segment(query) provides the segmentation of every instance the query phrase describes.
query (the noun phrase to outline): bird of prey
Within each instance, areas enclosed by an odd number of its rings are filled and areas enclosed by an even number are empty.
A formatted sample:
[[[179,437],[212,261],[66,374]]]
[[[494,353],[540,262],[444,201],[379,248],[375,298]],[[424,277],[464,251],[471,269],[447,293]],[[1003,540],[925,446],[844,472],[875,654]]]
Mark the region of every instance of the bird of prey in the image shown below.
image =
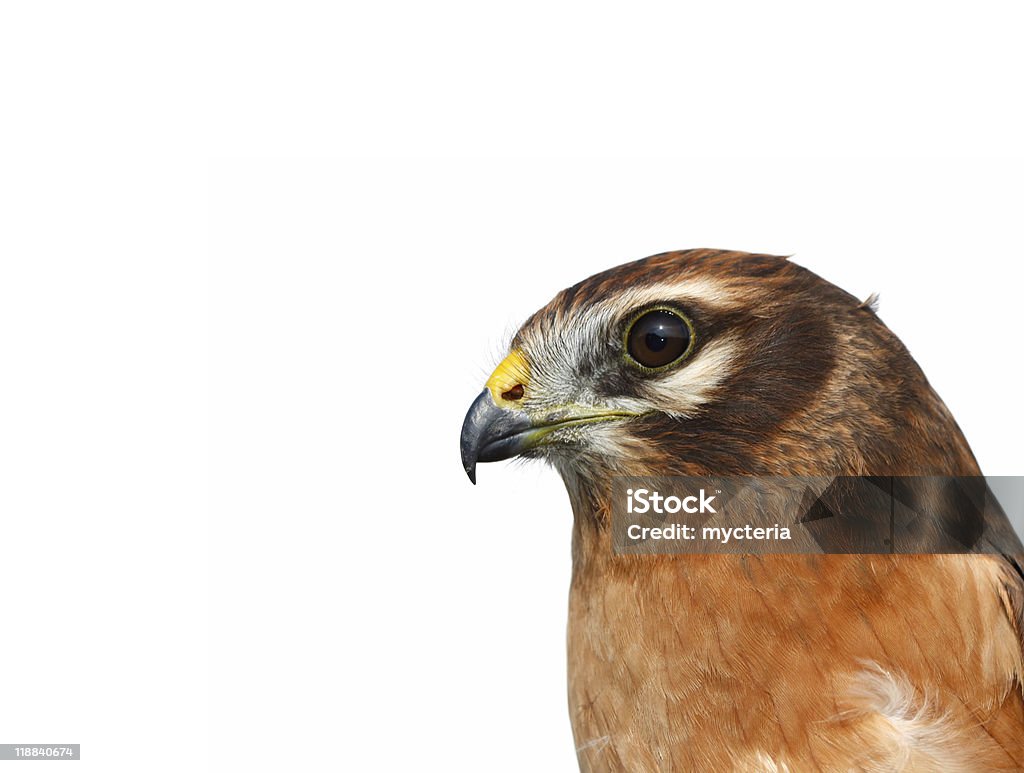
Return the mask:
[[[523,456],[547,459],[565,481],[574,514],[568,629],[569,710],[581,771],[987,771],[1024,769],[1024,711],[1022,645],[1024,590],[1020,541],[1012,536],[1005,550],[979,554],[743,554],[632,555],[615,553],[610,532],[609,480],[622,475],[980,476],[980,469],[958,425],[901,342],[879,319],[874,308],[783,257],[702,249],[661,254],[602,272],[563,291],[527,320],[467,415],[460,440],[464,467],[474,483],[477,463]]]

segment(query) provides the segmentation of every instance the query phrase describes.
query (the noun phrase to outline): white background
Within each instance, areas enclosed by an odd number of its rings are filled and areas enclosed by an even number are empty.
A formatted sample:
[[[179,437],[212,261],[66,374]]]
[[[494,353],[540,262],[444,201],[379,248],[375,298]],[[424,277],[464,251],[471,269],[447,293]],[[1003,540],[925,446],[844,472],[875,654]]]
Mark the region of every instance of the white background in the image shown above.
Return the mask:
[[[564,656],[570,513],[558,478],[540,466],[486,465],[471,488],[458,462],[457,439],[463,415],[517,324],[564,286],[623,261],[670,249],[710,246],[785,254],[859,296],[881,292],[881,316],[908,345],[960,422],[988,474],[1020,474],[1022,183],[1019,17],[1012,4],[851,6],[694,4],[689,10],[651,6],[458,5],[140,4],[8,3],[0,14],[0,354],[0,522],[3,530],[0,742],[81,742],[84,758],[75,770],[572,770],[575,764],[565,699]]]

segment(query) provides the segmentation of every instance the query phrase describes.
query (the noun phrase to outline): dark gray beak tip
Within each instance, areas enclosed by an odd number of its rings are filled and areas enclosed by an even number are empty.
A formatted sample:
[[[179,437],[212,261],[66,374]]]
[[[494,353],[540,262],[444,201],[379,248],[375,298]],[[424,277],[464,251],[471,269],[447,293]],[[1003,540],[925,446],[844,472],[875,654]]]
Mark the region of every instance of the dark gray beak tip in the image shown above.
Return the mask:
[[[512,411],[499,408],[492,399],[486,388],[474,401],[465,418],[460,440],[460,448],[463,467],[471,482],[475,485],[477,463],[503,460],[519,454],[528,447],[525,433],[532,429],[528,417],[520,411]]]
[[[476,485],[476,468],[480,453],[481,446],[486,442],[487,431],[497,408],[493,404],[486,389],[475,399],[466,416],[460,439],[460,450],[463,467],[472,484]]]

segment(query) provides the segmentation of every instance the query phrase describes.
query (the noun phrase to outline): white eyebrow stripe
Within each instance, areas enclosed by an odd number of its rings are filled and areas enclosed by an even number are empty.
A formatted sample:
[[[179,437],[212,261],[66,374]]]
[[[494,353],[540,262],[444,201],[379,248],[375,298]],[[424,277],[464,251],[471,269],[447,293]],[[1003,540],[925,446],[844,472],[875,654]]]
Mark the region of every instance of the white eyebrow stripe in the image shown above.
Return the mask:
[[[713,308],[735,308],[743,299],[736,288],[719,281],[704,277],[682,279],[676,282],[666,282],[632,288],[626,288],[614,297],[597,302],[592,308],[593,312],[613,314],[657,302],[676,300],[683,302],[691,300]]]

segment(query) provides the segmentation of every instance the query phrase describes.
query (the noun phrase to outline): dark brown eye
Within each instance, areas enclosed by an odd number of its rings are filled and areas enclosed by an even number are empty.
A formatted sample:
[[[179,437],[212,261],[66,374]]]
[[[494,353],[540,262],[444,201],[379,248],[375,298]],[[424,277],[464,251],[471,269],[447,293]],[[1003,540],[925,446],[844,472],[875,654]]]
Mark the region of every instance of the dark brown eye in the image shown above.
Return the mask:
[[[692,334],[688,322],[680,315],[668,310],[656,309],[643,314],[632,323],[626,335],[626,344],[628,355],[638,364],[647,368],[662,368],[682,358],[690,349]]]

